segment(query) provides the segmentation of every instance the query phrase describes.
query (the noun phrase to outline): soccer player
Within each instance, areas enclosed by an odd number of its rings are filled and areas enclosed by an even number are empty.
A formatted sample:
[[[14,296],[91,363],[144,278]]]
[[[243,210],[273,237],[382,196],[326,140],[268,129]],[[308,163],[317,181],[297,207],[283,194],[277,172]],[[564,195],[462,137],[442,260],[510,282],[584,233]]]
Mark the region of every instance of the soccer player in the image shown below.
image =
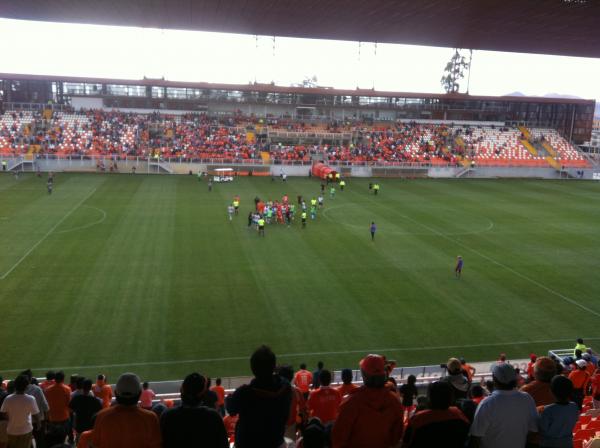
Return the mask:
[[[341,180],[339,183],[341,191],[343,191],[346,184],[344,180]]]
[[[323,201],[324,199],[322,194],[321,193],[318,197],[318,202],[319,208],[322,208],[323,206]]]
[[[212,180],[209,180],[208,183],[208,191],[211,192],[212,190],[213,185]]]
[[[315,220],[316,218],[317,210],[316,206],[312,205],[310,210],[311,220]]]
[[[235,215],[238,215],[239,211],[239,204],[240,206],[239,196],[236,196],[234,199],[233,204]]]
[[[263,217],[261,215],[258,220],[258,232],[259,236],[265,236],[265,221]]]
[[[370,226],[370,230],[372,241],[374,241],[375,234],[377,229],[375,222],[372,222]]]
[[[304,228],[306,227],[306,223],[307,215],[306,211],[304,211],[301,213],[302,227]]]
[[[53,188],[53,183],[50,178],[49,178],[47,182],[47,191],[49,195],[52,194]]]
[[[248,228],[251,228],[253,219],[253,215],[252,210],[250,213],[249,211],[248,220]]]
[[[314,197],[313,197],[310,202],[311,206],[311,208],[316,206],[317,204],[317,199]]]
[[[379,189],[380,189],[380,185],[377,183],[376,182],[373,186],[374,195],[378,195]]]
[[[455,270],[455,274],[456,278],[460,278],[463,266],[463,260],[461,256],[459,255],[457,258],[457,260]]]
[[[229,216],[229,221],[232,221],[233,217],[234,212],[235,214],[234,206],[230,204],[227,208],[228,218]]]
[[[333,185],[330,189],[330,198],[333,199],[335,198],[335,188]]]

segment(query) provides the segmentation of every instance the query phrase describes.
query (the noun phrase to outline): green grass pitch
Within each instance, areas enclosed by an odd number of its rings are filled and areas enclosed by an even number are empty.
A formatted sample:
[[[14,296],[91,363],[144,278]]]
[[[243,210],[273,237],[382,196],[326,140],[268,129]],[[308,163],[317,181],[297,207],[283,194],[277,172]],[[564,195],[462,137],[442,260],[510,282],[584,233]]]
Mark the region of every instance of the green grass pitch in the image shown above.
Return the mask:
[[[326,194],[324,210],[302,230],[299,224],[267,226],[265,239],[247,227],[247,216],[256,195],[264,199],[318,195],[319,180],[289,177],[286,184],[266,178],[242,178],[230,184],[217,184],[210,194],[205,184],[190,176],[58,174],[53,195],[46,194],[45,177],[0,175],[0,373],[8,377],[23,368],[65,368],[67,373],[115,375],[130,369],[151,380],[180,378],[194,369],[214,376],[249,375],[248,356],[260,343],[270,344],[285,364],[324,360],[330,368],[355,367],[359,358],[369,352],[383,352],[401,365],[436,364],[455,354],[473,361],[493,359],[502,350],[512,359],[551,348],[570,347],[577,336],[591,339],[591,345],[600,343],[600,183],[572,181],[496,180],[382,180],[380,196],[369,195],[367,179],[348,179],[348,187],[331,201]],[[241,212],[230,224],[225,209],[235,194],[241,195]],[[465,257],[463,279],[455,279],[453,271],[456,255]],[[375,243],[370,241],[369,222],[379,225]]]

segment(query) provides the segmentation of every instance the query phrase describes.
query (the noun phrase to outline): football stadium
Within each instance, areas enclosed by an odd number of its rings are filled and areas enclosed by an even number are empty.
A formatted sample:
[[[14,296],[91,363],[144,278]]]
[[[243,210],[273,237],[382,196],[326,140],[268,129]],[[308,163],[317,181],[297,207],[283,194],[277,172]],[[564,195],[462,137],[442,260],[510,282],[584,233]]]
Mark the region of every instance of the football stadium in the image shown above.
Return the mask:
[[[349,3],[343,12],[335,1],[301,5],[256,1],[111,2],[16,2],[0,12],[0,36],[13,36],[0,75],[0,448],[317,447],[349,448],[434,447],[600,447],[599,269],[600,265],[600,131],[596,84],[600,54],[599,7],[593,2],[556,1],[543,6],[494,1],[493,12],[470,0],[459,8],[442,1]],[[223,60],[198,50],[202,60],[179,77],[177,57],[201,39]],[[55,51],[48,67],[37,36],[44,34]],[[349,47],[355,62],[326,72]],[[578,95],[537,94],[536,85],[557,91],[565,85]],[[98,66],[86,65],[86,54],[105,49]],[[304,75],[312,63],[330,86]],[[497,94],[512,76],[517,71],[513,94]],[[163,64],[136,56],[144,52],[171,60]],[[228,70],[229,64],[248,65],[247,71]],[[514,65],[506,68],[498,61],[512,57]],[[572,77],[559,75],[567,63]],[[99,32],[98,48],[88,38]],[[439,67],[433,78],[426,66]]]

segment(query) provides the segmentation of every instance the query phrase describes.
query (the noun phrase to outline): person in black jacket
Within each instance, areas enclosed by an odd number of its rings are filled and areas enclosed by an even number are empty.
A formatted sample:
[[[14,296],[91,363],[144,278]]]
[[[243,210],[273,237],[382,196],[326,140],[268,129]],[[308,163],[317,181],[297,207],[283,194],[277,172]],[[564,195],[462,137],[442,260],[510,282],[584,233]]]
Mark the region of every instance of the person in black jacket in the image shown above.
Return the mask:
[[[181,405],[163,412],[160,418],[160,423],[163,442],[163,448],[197,447],[210,448],[229,448],[227,433],[223,421],[223,420],[216,410],[202,405],[207,389],[207,379],[198,373],[192,373],[185,378],[181,387]]]
[[[292,390],[289,382],[278,375],[274,374],[276,363],[276,356],[269,347],[262,345],[251,355],[250,363],[254,378],[249,385],[244,385],[235,390],[235,392],[226,398],[226,409],[230,415],[238,415],[239,419],[236,428],[236,448],[277,448],[283,444],[286,425],[291,406]]]

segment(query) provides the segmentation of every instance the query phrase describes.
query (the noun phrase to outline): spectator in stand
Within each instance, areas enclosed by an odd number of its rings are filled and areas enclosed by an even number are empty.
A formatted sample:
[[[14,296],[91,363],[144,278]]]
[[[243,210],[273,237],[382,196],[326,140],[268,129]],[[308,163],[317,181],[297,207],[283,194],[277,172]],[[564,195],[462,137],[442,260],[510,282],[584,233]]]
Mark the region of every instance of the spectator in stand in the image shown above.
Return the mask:
[[[450,358],[446,364],[447,374],[441,381],[450,383],[453,394],[452,404],[455,405],[458,399],[467,399],[470,383],[463,373],[463,369],[460,361],[456,358]]]
[[[66,435],[70,433],[70,412],[69,403],[71,399],[71,391],[70,387],[64,384],[65,375],[61,370],[55,373],[55,384],[49,387],[45,392],[46,398],[48,402],[49,409],[48,416],[48,431],[57,434],[63,434],[63,440]]]
[[[469,382],[472,382],[474,376],[476,372],[476,369],[469,364],[468,363],[467,364],[465,359],[461,357],[460,360],[461,365],[464,376],[466,377]]]
[[[142,390],[139,378],[134,373],[125,373],[120,376],[115,387],[116,405],[102,410],[96,415],[92,433],[91,442],[94,448],[161,448],[161,441],[160,430],[157,416],[152,412],[139,408],[138,403]]]
[[[313,381],[313,377],[311,373],[306,369],[306,363],[301,363],[300,366],[300,370],[295,374],[294,379],[294,385],[303,393],[305,401],[308,398],[310,386]]]
[[[330,370],[322,369],[319,375],[319,382],[320,386],[318,389],[311,391],[307,404],[309,411],[311,417],[317,417],[324,426],[333,424],[338,414],[338,410],[342,400],[342,396],[338,390],[330,386],[332,377]]]
[[[555,398],[551,391],[551,380],[556,374],[556,365],[554,361],[547,357],[540,357],[536,359],[533,370],[533,380],[519,389],[522,391],[530,395],[534,400],[536,406],[545,406],[554,403]]]
[[[80,375],[76,374],[74,374],[70,376],[70,379],[69,386],[71,390],[71,392],[73,392],[77,389],[77,385],[80,384],[79,379],[81,378]]]
[[[316,389],[320,387],[319,378],[320,371],[324,368],[324,363],[320,360],[317,364],[317,369],[313,372],[312,377],[312,386],[311,384],[312,389]]]
[[[339,391],[341,396],[344,397],[349,394],[353,392],[354,390],[358,389],[358,386],[352,382],[353,378],[353,373],[351,369],[345,368],[341,372],[342,385],[338,386],[337,390]]]
[[[107,379],[105,375],[100,374],[97,376],[97,380],[92,390],[94,396],[100,399],[104,408],[108,408],[111,404],[113,396],[111,385],[107,383]]]
[[[181,405],[163,412],[160,419],[160,423],[163,440],[163,448],[195,447],[218,448],[228,448],[228,438],[223,420],[217,411],[201,404],[204,395],[207,390],[207,378],[197,373],[192,373],[185,378],[181,387]]]
[[[327,430],[322,424],[318,418],[311,418],[302,433],[302,437],[298,441],[296,448],[326,448],[328,445],[328,435]]]
[[[480,403],[477,408],[471,430],[471,448],[492,448],[525,447],[527,436],[531,433],[538,433],[538,415],[533,399],[527,394],[516,390],[516,374],[514,369],[510,364],[500,363],[495,366],[492,372],[494,384],[494,392]]]
[[[47,373],[46,371],[46,376],[45,380],[39,385],[44,392],[46,389],[55,383],[55,372],[53,371],[48,371]]]
[[[586,353],[590,355],[590,360],[593,364],[595,366],[597,365],[599,360],[597,356],[594,353],[591,348],[587,348]]]
[[[283,444],[286,425],[291,405],[292,393],[291,385],[284,379],[274,374],[276,363],[276,356],[268,346],[261,346],[251,356],[250,363],[254,378],[249,385],[243,385],[226,398],[226,407],[229,414],[240,416],[236,429],[236,447],[241,448],[253,447],[270,448],[277,448]]]
[[[476,384],[471,387],[469,394],[471,398],[471,400],[476,404],[474,405],[479,405],[483,400],[485,397],[485,395],[483,387],[479,384]]]
[[[33,424],[33,420],[36,420],[36,425],[39,425],[37,418],[39,411],[36,401],[34,397],[25,393],[29,381],[27,377],[23,375],[19,375],[14,382],[15,392],[7,396],[4,400],[0,409],[0,414],[7,418],[7,444],[8,448],[29,448],[32,440]]]
[[[593,396],[593,409],[600,409],[600,362],[599,360],[596,366],[597,367],[593,375],[590,379],[592,398]]]
[[[377,355],[369,355],[359,362],[364,385],[345,398],[340,407],[339,414],[332,431],[332,448],[388,448],[396,445],[401,441],[403,430],[403,409],[398,397],[385,388],[386,379],[384,357]]]
[[[297,429],[303,426],[307,416],[306,401],[303,394],[298,387],[292,385],[292,397],[289,416],[286,425],[285,437],[294,441],[297,439]],[[281,377],[287,380],[291,383],[294,377],[293,367],[285,365],[278,368],[278,372]]]
[[[569,374],[569,378],[572,382],[573,386],[572,400],[576,403],[580,410],[582,409],[583,402],[590,379],[590,375],[587,371],[587,364],[585,360],[580,359],[575,362],[577,368]]]
[[[590,376],[590,378],[595,373],[596,367],[596,363],[592,363],[592,358],[589,353],[586,352],[582,354],[582,359],[586,361],[586,370]]]
[[[569,399],[573,391],[573,384],[568,378],[558,375],[553,378],[551,382],[551,389],[556,399],[555,403],[545,406],[540,416],[540,429],[541,441],[540,446],[543,448],[568,448],[573,447],[573,429],[579,417],[579,410],[576,404]]]
[[[211,380],[208,376],[206,379],[207,381],[206,388],[205,392],[202,397],[202,405],[216,410],[217,408],[218,397],[216,393],[212,389],[211,384]]]
[[[527,377],[527,381],[528,383],[534,380],[534,368],[537,358],[538,357],[534,354],[530,354],[530,360],[527,365],[526,371]]]
[[[156,395],[153,390],[149,388],[149,382],[144,382],[142,386],[142,392],[140,398],[140,406],[144,409],[148,410],[152,410],[152,403]]]
[[[91,379],[87,379],[81,378],[82,382],[82,386],[81,393],[73,392],[78,395],[72,396],[69,407],[73,413],[73,427],[76,433],[76,441],[77,443],[82,433],[86,431],[91,430],[93,426],[92,421],[93,416],[99,412],[102,408],[102,404],[100,400],[91,393],[91,391],[93,384]]]
[[[404,438],[404,447],[411,448],[425,448],[443,446],[447,448],[463,448],[467,439],[470,422],[459,409],[451,405],[453,393],[450,383],[439,381],[430,384],[428,389],[429,409],[417,412],[409,421]]]
[[[6,431],[7,427],[7,421],[0,412],[0,448],[6,448],[7,442],[7,435]],[[5,399],[8,395],[7,391],[3,387],[3,379],[4,378],[0,377],[0,409]]]
[[[26,394],[34,397],[39,410],[40,411],[37,417],[38,424],[34,425],[33,433],[33,437],[38,447],[43,448],[46,446],[45,437],[48,414],[49,406],[43,390],[37,384],[33,384],[34,378],[31,370],[29,369],[20,374],[27,378],[28,384],[25,392]]]
[[[411,413],[414,409],[414,401],[418,394],[418,390],[416,386],[416,379],[415,375],[409,375],[407,379],[407,383],[401,386],[400,386],[399,390],[401,397],[403,407],[407,418]]]
[[[210,390],[215,393],[217,397],[216,408],[220,415],[223,417],[225,416],[225,406],[224,408],[225,390],[223,386],[222,387],[222,382],[221,378],[216,378],[216,385],[211,387]]]

